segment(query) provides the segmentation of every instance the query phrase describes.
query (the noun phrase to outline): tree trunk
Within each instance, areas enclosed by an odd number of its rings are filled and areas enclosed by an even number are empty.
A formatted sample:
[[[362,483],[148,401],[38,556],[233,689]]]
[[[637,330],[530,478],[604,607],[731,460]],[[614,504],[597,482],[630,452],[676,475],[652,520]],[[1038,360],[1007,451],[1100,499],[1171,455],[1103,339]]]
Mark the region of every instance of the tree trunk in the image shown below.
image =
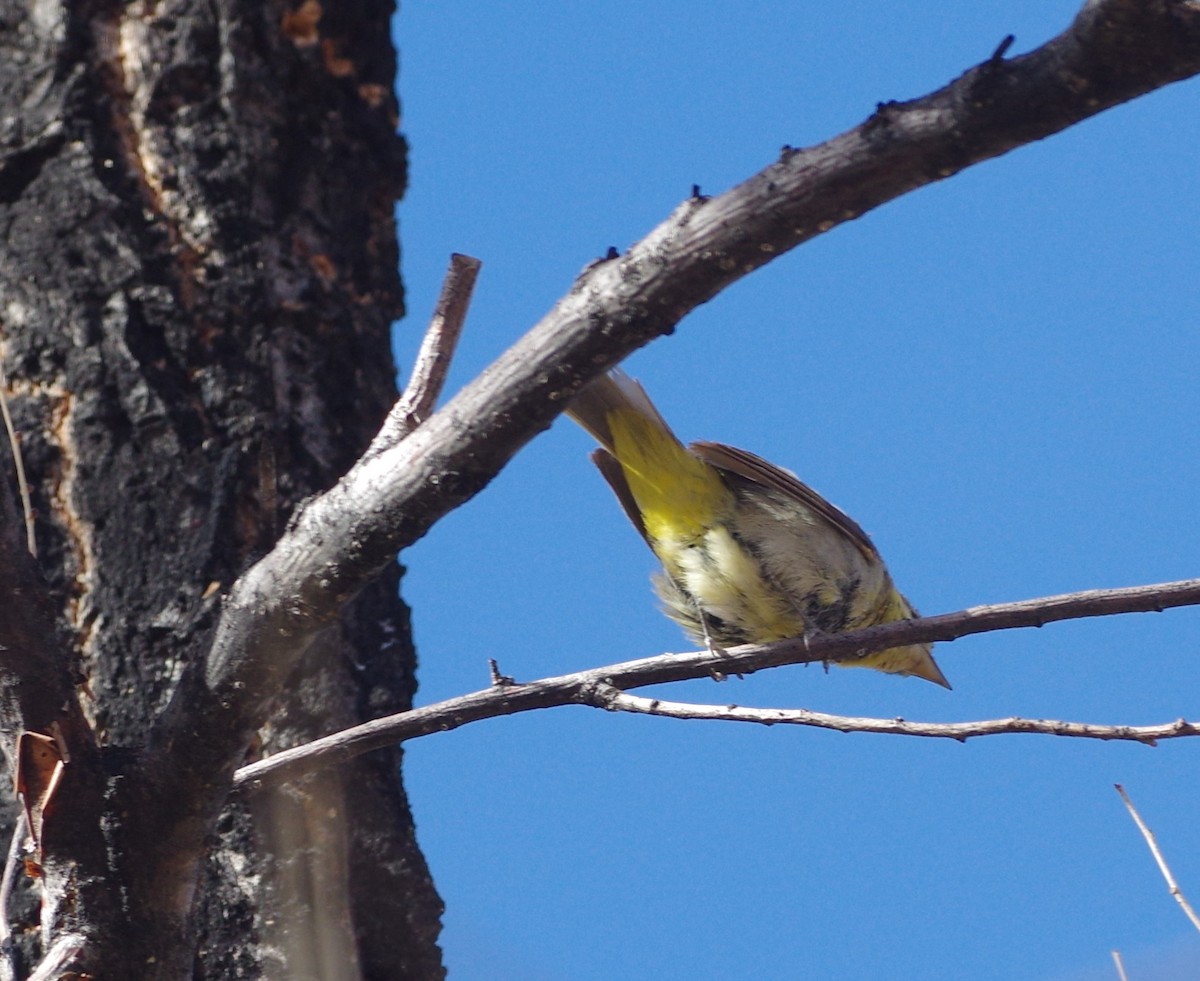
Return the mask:
[[[105,961],[106,977],[439,978],[439,901],[419,850],[399,773],[400,751],[375,755],[282,789],[238,798],[213,827],[198,892],[174,942],[140,923],[136,854],[122,854],[112,822],[129,821],[153,832],[156,811],[136,791],[151,722],[163,711],[183,668],[205,648],[230,583],[270,547],[299,501],[329,486],[362,452],[396,395],[388,325],[403,310],[392,207],[404,186],[404,146],[398,135],[389,1],[355,0],[337,4],[174,0],[50,2],[0,6],[0,208],[5,230],[0,253],[0,354],[33,494],[39,555],[74,653],[83,706],[101,745],[106,807],[102,829],[126,908],[128,962]],[[282,748],[410,704],[416,683],[407,609],[398,598],[399,568],[394,567],[358,596],[308,650],[252,752]],[[21,946],[26,963],[40,956],[32,939]],[[27,922],[38,887],[25,882]]]

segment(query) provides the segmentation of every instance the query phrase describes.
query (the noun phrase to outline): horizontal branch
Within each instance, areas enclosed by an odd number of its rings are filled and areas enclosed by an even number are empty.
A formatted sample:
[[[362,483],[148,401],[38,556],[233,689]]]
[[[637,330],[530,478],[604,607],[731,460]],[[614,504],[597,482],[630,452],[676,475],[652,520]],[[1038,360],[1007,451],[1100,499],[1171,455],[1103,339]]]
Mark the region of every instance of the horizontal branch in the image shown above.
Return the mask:
[[[1141,612],[1162,612],[1167,609],[1200,604],[1200,578],[1141,586],[1083,591],[1009,603],[975,606],[962,611],[895,623],[821,639],[827,650],[826,660],[842,660],[895,646],[949,641],[973,634],[1004,629],[1039,627],[1056,621]],[[792,640],[771,645],[772,649],[786,650],[804,642]]]
[[[489,718],[574,703],[611,708],[611,692],[686,680],[751,673],[766,668],[821,661],[850,661],[873,651],[910,643],[944,641],[986,631],[1040,626],[1052,621],[1125,613],[1161,611],[1173,607],[1200,604],[1200,579],[1120,589],[1086,591],[1018,602],[974,607],[963,611],[840,634],[731,648],[721,654],[703,651],[655,656],[521,684],[493,673],[494,683],[490,688],[359,725],[238,769],[234,779],[239,786],[261,780],[288,780],[315,769],[340,763],[371,750]],[[1058,723],[1029,720],[945,724],[939,732],[932,731],[933,724],[904,723],[899,720],[846,720],[826,727],[858,731],[849,721],[865,721],[864,731],[926,736],[939,735],[957,739],[1002,732],[1049,732],[1053,734],[1143,741],[1191,735],[1194,724],[1182,721],[1155,727],[1090,726],[1083,723]],[[798,714],[795,719],[756,718],[749,721],[801,723]],[[838,717],[807,713],[810,719],[834,720]]]
[[[769,726],[783,724],[829,729],[844,732],[858,732],[951,739],[961,742],[980,736],[1024,733],[1107,740],[1132,741],[1154,746],[1159,740],[1200,735],[1200,723],[1180,719],[1169,723],[1142,726],[1112,725],[1015,717],[1000,719],[952,723],[916,722],[899,718],[889,719],[835,715],[800,709],[769,709],[738,706],[684,703],[632,695],[610,686],[596,686],[594,705],[609,710],[689,720],[711,720],[755,723]]]

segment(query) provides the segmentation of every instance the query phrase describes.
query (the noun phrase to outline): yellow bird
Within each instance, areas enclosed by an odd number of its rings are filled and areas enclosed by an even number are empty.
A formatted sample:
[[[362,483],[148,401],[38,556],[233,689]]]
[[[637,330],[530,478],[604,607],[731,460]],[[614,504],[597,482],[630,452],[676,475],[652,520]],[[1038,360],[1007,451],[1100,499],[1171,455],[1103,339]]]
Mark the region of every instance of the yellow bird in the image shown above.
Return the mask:
[[[700,441],[685,447],[673,433],[638,382],[616,368],[581,391],[565,411],[603,446],[591,456],[632,522],[664,566],[653,582],[668,616],[677,621],[692,638],[711,647],[770,642],[814,632],[835,633],[917,617],[916,611],[896,588],[879,553],[858,524],[790,473],[751,453],[724,444]],[[926,643],[875,652],[844,664],[922,678],[949,688]]]

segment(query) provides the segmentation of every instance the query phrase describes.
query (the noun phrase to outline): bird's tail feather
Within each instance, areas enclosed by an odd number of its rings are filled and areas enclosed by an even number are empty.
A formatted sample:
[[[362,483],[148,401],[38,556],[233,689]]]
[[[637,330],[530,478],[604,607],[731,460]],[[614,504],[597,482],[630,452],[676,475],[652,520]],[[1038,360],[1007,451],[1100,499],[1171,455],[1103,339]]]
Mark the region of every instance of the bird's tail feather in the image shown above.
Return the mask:
[[[566,413],[593,436],[601,445],[611,452],[615,450],[610,421],[611,414],[622,412],[640,415],[650,420],[663,431],[675,438],[671,430],[640,384],[619,368],[615,368],[594,380],[580,392],[566,409]]]

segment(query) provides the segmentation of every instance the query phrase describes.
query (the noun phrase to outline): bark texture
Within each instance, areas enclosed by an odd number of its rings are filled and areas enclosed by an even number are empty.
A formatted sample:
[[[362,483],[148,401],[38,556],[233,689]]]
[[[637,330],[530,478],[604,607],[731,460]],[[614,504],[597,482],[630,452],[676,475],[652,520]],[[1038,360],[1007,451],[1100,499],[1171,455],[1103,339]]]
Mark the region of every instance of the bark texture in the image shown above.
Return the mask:
[[[104,759],[106,799],[144,810],[133,823],[152,830],[155,804],[137,775],[146,735],[185,666],[207,646],[224,589],[270,547],[299,501],[331,485],[364,449],[396,396],[388,326],[403,311],[392,206],[405,185],[389,26],[394,4],[377,0],[292,4],[242,1],[31,2],[0,6],[0,133],[0,345],[38,513],[38,546]],[[198,939],[154,969],[127,964],[130,977],[178,976],[181,963],[197,978],[247,977],[425,979],[443,976],[436,942],[440,905],[417,847],[394,751],[229,808],[219,822],[198,901]],[[399,568],[393,567],[365,589],[311,647],[261,735],[261,748],[278,749],[412,704],[414,665],[407,610],[398,598]],[[107,833],[120,865],[136,864],[136,836]]]

